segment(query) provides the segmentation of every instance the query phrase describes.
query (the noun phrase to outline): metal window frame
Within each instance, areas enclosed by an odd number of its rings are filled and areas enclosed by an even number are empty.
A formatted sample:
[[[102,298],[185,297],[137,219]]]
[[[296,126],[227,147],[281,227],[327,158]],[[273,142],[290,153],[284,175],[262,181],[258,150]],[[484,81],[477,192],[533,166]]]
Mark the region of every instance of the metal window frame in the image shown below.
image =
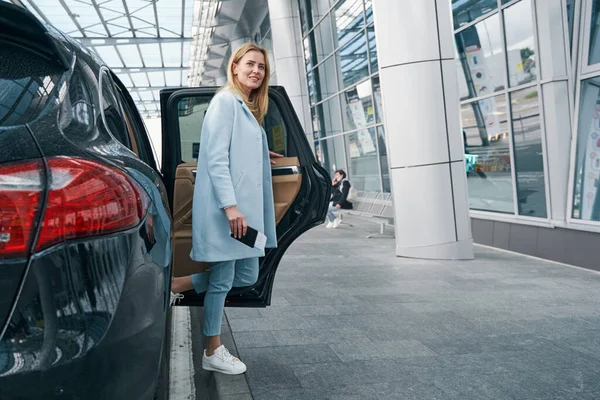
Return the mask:
[[[575,189],[575,180],[577,164],[577,147],[579,139],[579,123],[581,108],[581,95],[583,82],[589,79],[600,77],[600,64],[597,64],[598,68],[590,69],[587,63],[589,59],[589,46],[591,33],[592,5],[592,0],[580,0],[577,8],[580,12],[579,18],[576,18],[574,25],[574,31],[577,24],[578,39],[583,38],[583,40],[578,40],[577,45],[578,53],[577,61],[579,68],[574,72],[575,94],[574,107],[575,111],[573,115],[568,187],[566,228],[568,228],[600,233],[600,221],[592,221],[575,218],[573,217]]]

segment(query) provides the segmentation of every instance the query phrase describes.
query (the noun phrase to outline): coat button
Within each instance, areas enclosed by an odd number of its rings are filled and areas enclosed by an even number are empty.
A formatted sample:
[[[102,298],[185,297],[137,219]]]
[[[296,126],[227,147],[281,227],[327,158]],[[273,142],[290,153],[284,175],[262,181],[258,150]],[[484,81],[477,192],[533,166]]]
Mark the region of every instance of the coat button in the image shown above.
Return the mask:
[[[269,177],[268,179],[267,177],[266,182],[269,183],[270,181]]]
[[[261,186],[261,184],[258,184],[257,187],[260,188]]]
[[[260,166],[261,163],[259,162],[261,161],[257,161],[257,166]]]
[[[259,142],[260,140],[260,138],[257,138],[256,141]]]

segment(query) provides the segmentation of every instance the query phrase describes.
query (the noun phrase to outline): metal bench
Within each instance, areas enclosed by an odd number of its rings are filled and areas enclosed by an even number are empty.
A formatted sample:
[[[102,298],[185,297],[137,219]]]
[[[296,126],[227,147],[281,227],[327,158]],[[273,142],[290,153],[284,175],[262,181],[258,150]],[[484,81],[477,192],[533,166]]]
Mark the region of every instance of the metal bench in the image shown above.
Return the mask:
[[[366,238],[385,237],[393,238],[393,235],[385,234],[385,226],[394,226],[394,216],[392,199],[392,195],[389,193],[373,192],[359,191],[356,200],[354,201],[352,210],[341,210],[337,213],[341,215],[346,214],[373,221],[374,219],[380,225],[380,229],[379,233],[371,234]]]

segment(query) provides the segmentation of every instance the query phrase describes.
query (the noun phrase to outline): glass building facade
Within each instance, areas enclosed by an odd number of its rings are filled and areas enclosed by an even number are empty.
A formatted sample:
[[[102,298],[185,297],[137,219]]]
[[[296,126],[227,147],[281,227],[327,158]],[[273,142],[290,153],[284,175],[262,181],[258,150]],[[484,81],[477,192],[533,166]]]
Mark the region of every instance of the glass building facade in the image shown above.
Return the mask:
[[[378,74],[378,63],[371,1],[355,0],[299,0],[306,74],[312,122],[312,132],[317,159],[332,173],[338,169],[346,170],[357,190],[390,192],[390,188],[385,135],[383,124],[380,88]]]
[[[451,0],[463,139],[470,209],[479,217],[502,218],[551,224],[557,217],[552,214],[552,197],[564,196],[564,192],[554,193],[558,186],[550,187],[550,163],[548,135],[556,130],[548,129],[548,116],[544,112],[544,84],[566,80],[569,87],[568,112],[574,132],[557,132],[573,138],[571,146],[558,148],[571,163],[564,182],[569,192],[565,201],[566,217],[558,218],[574,224],[600,221],[600,28],[600,0],[552,0],[562,8],[561,26],[547,28],[565,33],[564,42],[556,44],[539,37],[543,23],[537,9],[556,11],[556,7],[536,0]],[[332,173],[337,169],[345,169],[358,190],[390,192],[390,184],[372,5],[370,0],[298,0],[315,151],[319,161]],[[558,50],[566,53],[567,76],[542,79],[540,56],[549,60]],[[540,55],[545,46],[554,48]],[[385,109],[393,110],[393,103]]]

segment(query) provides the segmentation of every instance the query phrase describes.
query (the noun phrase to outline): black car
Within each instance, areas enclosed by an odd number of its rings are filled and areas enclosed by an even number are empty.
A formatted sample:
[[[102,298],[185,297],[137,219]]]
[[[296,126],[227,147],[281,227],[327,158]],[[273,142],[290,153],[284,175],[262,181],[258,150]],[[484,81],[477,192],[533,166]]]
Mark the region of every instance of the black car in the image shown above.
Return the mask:
[[[41,23],[25,9],[0,1],[0,399],[152,399],[165,373],[165,355],[171,277],[201,270],[204,266],[189,259],[191,243],[191,206],[200,131],[204,113],[217,88],[177,88],[161,91],[163,131],[161,170],[141,118],[126,88],[95,54],[53,28]],[[232,290],[226,306],[269,306],[276,268],[287,247],[302,233],[324,221],[330,188],[328,173],[318,165],[283,88],[273,87],[270,92],[270,111],[264,122],[271,149],[285,155],[273,169],[273,175],[279,247],[262,258],[259,280],[253,287]],[[202,306],[203,296],[188,292],[181,305]]]

